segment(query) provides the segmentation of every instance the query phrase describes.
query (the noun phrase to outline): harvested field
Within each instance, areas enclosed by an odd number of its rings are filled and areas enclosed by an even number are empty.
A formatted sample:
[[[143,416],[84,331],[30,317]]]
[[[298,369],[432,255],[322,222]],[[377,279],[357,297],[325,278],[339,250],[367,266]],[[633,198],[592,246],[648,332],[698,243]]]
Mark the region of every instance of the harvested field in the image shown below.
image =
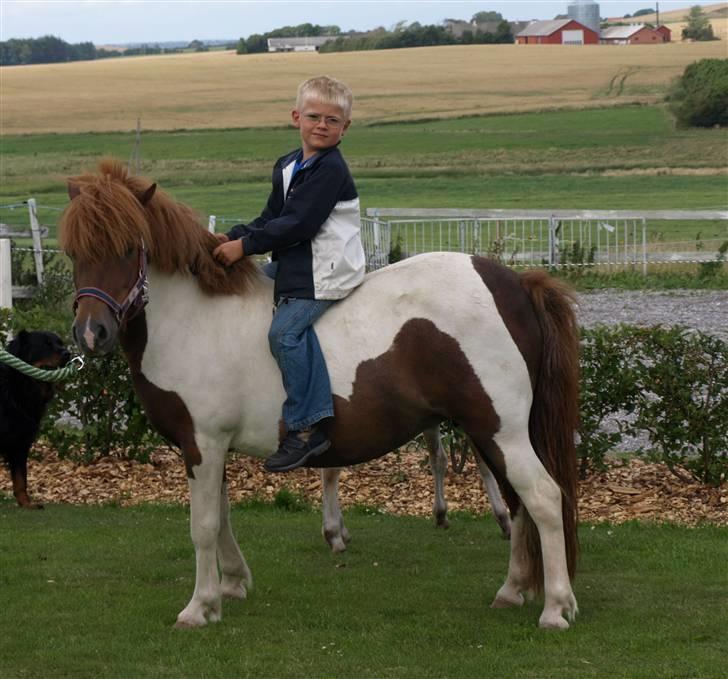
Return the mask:
[[[139,116],[144,129],[159,130],[287,125],[297,83],[321,72],[345,79],[355,92],[355,117],[363,123],[552,109],[619,105],[632,102],[650,103],[661,100],[670,81],[690,63],[702,58],[725,56],[725,42],[718,42],[645,46],[539,46],[493,45],[456,46],[326,54],[260,54],[239,56],[232,52],[198,53],[2,68],[3,134],[54,132],[120,131],[133,129]]]

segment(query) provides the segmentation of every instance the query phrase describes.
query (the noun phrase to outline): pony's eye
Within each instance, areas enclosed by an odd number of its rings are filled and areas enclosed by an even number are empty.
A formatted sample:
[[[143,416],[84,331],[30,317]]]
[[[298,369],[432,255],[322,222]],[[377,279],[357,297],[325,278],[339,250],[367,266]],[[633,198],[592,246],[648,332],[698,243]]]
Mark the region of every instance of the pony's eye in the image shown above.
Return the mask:
[[[132,247],[130,247],[125,254],[125,258],[129,259],[130,258],[131,258],[134,253],[134,248]]]

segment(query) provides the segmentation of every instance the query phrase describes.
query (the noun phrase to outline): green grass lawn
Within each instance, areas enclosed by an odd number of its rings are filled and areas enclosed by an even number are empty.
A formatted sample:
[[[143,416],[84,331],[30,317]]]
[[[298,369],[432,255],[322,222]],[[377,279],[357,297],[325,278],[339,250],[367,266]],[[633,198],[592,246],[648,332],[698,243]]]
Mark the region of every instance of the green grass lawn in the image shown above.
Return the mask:
[[[728,581],[728,530],[712,527],[690,529],[671,526],[581,526],[582,558],[575,589],[582,612],[568,633],[547,633],[536,628],[541,605],[535,602],[519,610],[493,610],[487,607],[505,575],[508,549],[490,518],[454,515],[449,531],[435,530],[429,520],[352,511],[345,515],[353,537],[348,554],[333,557],[321,538],[318,512],[289,512],[266,506],[235,507],[232,521],[253,573],[256,587],[247,602],[225,602],[222,622],[199,630],[173,630],[174,619],[190,598],[194,581],[194,561],[186,508],[145,506],[135,508],[50,506],[43,512],[20,511],[7,499],[0,501],[0,586],[3,614],[0,618],[0,676],[6,679],[25,677],[250,677],[260,678],[539,677],[723,677],[726,653],[725,616]]]

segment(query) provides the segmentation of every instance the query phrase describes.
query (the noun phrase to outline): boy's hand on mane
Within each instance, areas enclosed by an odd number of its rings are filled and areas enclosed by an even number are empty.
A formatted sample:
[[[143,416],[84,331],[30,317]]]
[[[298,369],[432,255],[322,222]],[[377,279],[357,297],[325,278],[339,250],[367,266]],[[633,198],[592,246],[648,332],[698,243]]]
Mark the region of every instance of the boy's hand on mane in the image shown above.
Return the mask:
[[[238,238],[237,240],[229,241],[222,243],[213,250],[213,257],[218,261],[227,266],[231,265],[242,258],[244,254],[242,241]]]

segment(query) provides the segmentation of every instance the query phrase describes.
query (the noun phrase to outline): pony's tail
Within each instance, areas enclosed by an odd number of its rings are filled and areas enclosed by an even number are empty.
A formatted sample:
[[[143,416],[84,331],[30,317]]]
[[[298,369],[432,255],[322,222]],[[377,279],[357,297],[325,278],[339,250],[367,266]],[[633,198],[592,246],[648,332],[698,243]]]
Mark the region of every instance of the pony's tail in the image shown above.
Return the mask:
[[[520,282],[530,297],[542,331],[543,345],[540,369],[535,388],[529,423],[530,438],[540,460],[562,491],[562,511],[567,563],[570,578],[574,577],[579,548],[577,533],[577,463],[574,435],[578,423],[579,409],[579,334],[573,306],[575,301],[574,293],[568,286],[542,271],[529,271],[520,275]],[[528,578],[530,586],[536,591],[541,591],[544,582],[542,553],[537,528],[528,513],[524,513],[529,569]]]

